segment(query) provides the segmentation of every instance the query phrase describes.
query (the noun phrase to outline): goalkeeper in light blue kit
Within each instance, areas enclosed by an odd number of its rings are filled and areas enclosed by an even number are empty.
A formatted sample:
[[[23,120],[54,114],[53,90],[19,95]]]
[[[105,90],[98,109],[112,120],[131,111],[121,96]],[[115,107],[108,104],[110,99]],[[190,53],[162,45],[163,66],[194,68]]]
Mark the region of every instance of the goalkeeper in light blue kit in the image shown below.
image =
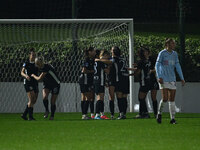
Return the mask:
[[[158,110],[157,118],[156,118],[158,123],[161,123],[162,115],[162,111],[164,106],[167,101],[169,101],[169,110],[171,119],[170,123],[172,124],[176,124],[175,115],[175,101],[176,87],[176,83],[175,68],[181,80],[183,87],[185,83],[183,75],[179,61],[178,57],[177,52],[174,51],[175,47],[175,41],[172,39],[166,39],[165,44],[165,49],[161,51],[158,55],[155,67],[156,67],[156,73],[161,91],[162,93],[162,99],[160,102]]]

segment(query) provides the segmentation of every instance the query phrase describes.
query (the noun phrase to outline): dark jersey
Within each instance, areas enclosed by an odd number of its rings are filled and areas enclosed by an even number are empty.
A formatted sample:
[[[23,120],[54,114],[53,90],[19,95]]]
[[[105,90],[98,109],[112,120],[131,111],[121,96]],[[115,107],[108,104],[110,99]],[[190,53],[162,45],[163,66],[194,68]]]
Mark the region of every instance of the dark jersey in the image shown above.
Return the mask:
[[[105,84],[106,75],[105,74],[104,69],[108,67],[108,65],[100,61],[96,61],[94,64],[94,84],[100,84],[102,86],[106,85]]]
[[[148,60],[140,60],[137,65],[138,65],[138,69],[142,70],[141,71],[139,76],[140,78],[140,84],[143,86],[150,84],[150,82],[155,81],[156,83],[156,78],[154,73],[150,73],[150,70],[153,70],[155,66],[155,60],[151,57],[150,56]]]
[[[23,65],[23,68],[25,68],[25,74],[29,76],[31,80],[29,81],[26,79],[24,79],[24,84],[37,84],[37,82],[32,76],[31,78],[31,74],[39,75],[38,74],[38,69],[35,65],[35,63],[27,62],[26,61]]]
[[[79,79],[79,83],[82,84],[88,85],[89,84],[93,84],[93,79],[94,73],[88,73],[88,74],[81,72],[80,78]],[[90,70],[94,70],[94,59],[87,58],[83,61],[82,66],[83,67],[87,68],[85,69],[92,71]]]
[[[110,71],[108,77],[109,82],[111,82],[111,84],[113,83],[117,83],[115,82],[119,81],[117,71],[118,73],[118,68],[117,64],[115,60],[115,57],[113,57],[111,58],[112,64],[110,67]]]
[[[53,66],[49,64],[44,64],[44,67],[40,70],[41,74],[42,72],[46,73],[46,74],[43,79],[44,85],[54,87],[59,85],[60,84],[60,80],[56,72],[55,71],[55,70]]]
[[[127,78],[129,73],[127,69],[127,65],[125,59],[124,59],[120,57],[119,58],[115,57],[113,61],[113,63],[115,67],[116,76],[115,79],[116,77],[116,82],[122,81],[123,83],[124,78]]]

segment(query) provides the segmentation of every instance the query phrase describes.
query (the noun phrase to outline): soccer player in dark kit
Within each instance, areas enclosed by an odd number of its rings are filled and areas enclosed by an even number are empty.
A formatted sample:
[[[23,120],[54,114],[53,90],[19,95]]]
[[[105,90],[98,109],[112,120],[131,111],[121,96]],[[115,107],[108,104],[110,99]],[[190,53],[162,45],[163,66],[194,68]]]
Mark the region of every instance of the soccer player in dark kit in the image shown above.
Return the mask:
[[[115,84],[115,90],[117,98],[119,111],[120,112],[118,118],[116,119],[126,119],[127,103],[127,96],[129,93],[129,73],[127,69],[128,68],[126,63],[125,59],[121,57],[121,51],[118,46],[113,46],[111,50],[112,56],[112,61],[115,66],[115,76],[114,78],[116,83]]]
[[[99,60],[95,60],[94,69],[94,90],[97,97],[96,108],[96,114],[94,119],[110,119],[104,113],[104,102],[105,88],[105,84],[106,74],[110,73],[109,72],[108,65]],[[108,60],[110,56],[108,51],[102,49],[99,58],[102,59],[106,59]]]
[[[39,68],[35,67],[35,60],[36,54],[33,49],[31,49],[29,55],[29,61],[28,61],[23,64],[23,69],[22,67],[21,74],[23,78],[24,76],[24,86],[27,93],[28,99],[29,99],[28,103],[24,112],[21,116],[24,120],[36,120],[33,117],[33,107],[36,102],[38,95],[38,84],[37,80],[35,80],[32,76],[31,78],[31,74],[38,74],[38,69]],[[27,118],[27,114],[29,114],[29,118]]]
[[[45,110],[44,118],[47,118],[49,113],[48,102],[48,98],[50,91],[51,93],[51,115],[49,119],[50,120],[54,120],[54,116],[56,108],[56,100],[59,93],[60,87],[60,81],[56,72],[53,66],[49,64],[44,64],[44,58],[42,57],[38,57],[35,59],[35,63],[41,73],[39,76],[37,76],[34,74],[30,75],[38,81],[42,80],[43,82],[43,103],[45,107],[46,111]]]
[[[84,51],[85,55],[85,58],[82,64],[82,68],[81,73],[79,80],[80,87],[81,93],[81,101],[82,119],[85,120],[90,119],[87,115],[89,105],[90,105],[91,113],[91,118],[94,119],[94,95],[93,86],[94,68],[94,60],[96,53],[95,49],[92,47],[90,47]]]
[[[137,63],[135,67],[137,68],[134,73],[133,75],[139,74],[140,83],[139,94],[138,92],[139,106],[139,114],[135,117],[138,118],[150,118],[150,116],[147,109],[146,102],[146,97],[149,91],[151,91],[151,97],[153,105],[154,114],[155,118],[157,114],[157,101],[156,97],[157,93],[157,90],[159,90],[159,86],[156,78],[155,71],[155,62],[157,61],[150,56],[150,51],[149,49],[145,47],[141,47],[138,54],[140,59],[138,63]]]

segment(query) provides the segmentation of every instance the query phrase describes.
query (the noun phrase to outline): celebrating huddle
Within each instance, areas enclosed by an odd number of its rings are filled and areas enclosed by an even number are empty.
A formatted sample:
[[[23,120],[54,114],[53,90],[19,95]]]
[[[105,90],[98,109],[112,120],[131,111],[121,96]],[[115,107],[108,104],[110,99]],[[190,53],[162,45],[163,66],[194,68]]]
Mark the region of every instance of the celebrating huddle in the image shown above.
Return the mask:
[[[98,51],[91,47],[85,51],[85,59],[82,66],[82,69],[79,84],[80,82],[81,95],[82,99],[81,103],[82,115],[82,119],[89,119],[87,114],[89,105],[91,110],[91,118],[96,119],[110,119],[104,113],[104,103],[105,87],[108,87],[109,91],[109,106],[111,115],[111,119],[114,119],[114,106],[115,92],[118,101],[119,113],[118,119],[126,119],[127,101],[127,94],[129,94],[129,76],[125,60],[121,56],[121,51],[118,47],[114,46],[111,50],[112,57],[109,52],[105,50]],[[95,95],[97,100],[96,105],[96,116],[94,113],[94,103]]]
[[[158,54],[157,60],[152,58],[150,55],[150,50],[146,47],[141,47],[138,54],[139,60],[132,68],[128,68],[126,60],[122,57],[120,48],[116,46],[113,46],[110,51],[104,50],[99,51],[92,47],[90,47],[84,51],[85,55],[81,68],[81,74],[79,78],[79,82],[81,94],[81,104],[82,118],[83,120],[94,119],[115,119],[114,102],[116,96],[119,113],[118,117],[115,118],[119,120],[126,119],[127,105],[127,96],[129,93],[129,76],[133,76],[138,75],[140,80],[140,86],[138,94],[139,106],[139,114],[134,118],[150,118],[145,100],[149,91],[151,91],[151,96],[153,107],[154,115],[158,123],[162,123],[162,113],[164,105],[169,100],[169,109],[171,121],[169,122],[172,124],[176,124],[175,115],[175,105],[176,81],[175,73],[174,69],[176,68],[183,86],[185,83],[181,68],[179,62],[177,54],[174,50],[175,48],[175,41],[172,39],[166,39],[165,44],[165,49]],[[25,110],[21,117],[25,120],[35,120],[33,116],[33,108],[38,96],[38,81],[42,80],[44,85],[43,90],[43,102],[45,109],[44,118],[48,118],[49,112],[48,97],[51,92],[51,114],[49,119],[53,121],[56,108],[56,101],[60,88],[60,80],[54,68],[48,64],[44,64],[44,60],[43,57],[36,57],[35,52],[31,49],[28,62],[24,63],[21,74],[24,78],[24,85],[29,101]],[[109,94],[109,99],[110,117],[107,117],[104,113],[104,104],[105,88],[108,88]],[[161,89],[162,98],[158,106],[156,97],[158,89]],[[88,116],[88,110],[90,107],[91,117]],[[30,116],[27,118],[27,113]],[[94,102],[96,98],[96,105]],[[132,71],[134,73],[128,73]]]

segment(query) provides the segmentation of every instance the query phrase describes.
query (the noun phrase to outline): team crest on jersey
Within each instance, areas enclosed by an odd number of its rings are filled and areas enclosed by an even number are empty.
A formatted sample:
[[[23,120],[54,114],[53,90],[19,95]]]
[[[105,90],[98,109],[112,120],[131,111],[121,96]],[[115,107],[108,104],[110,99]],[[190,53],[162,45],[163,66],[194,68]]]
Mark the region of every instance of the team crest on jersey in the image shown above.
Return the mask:
[[[33,90],[33,87],[31,86],[28,88],[31,90]]]

